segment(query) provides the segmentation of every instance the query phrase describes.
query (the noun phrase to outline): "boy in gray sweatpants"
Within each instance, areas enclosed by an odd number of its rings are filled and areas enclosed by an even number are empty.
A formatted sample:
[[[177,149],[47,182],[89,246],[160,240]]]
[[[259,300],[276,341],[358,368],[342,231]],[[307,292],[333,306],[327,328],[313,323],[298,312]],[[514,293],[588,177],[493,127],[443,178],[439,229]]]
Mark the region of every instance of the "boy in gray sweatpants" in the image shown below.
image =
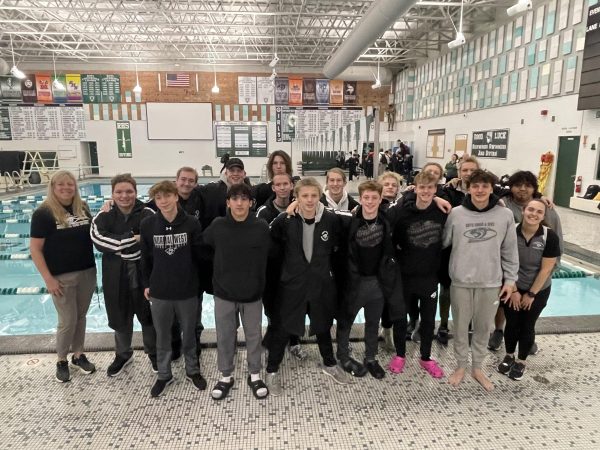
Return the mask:
[[[451,304],[455,335],[454,348],[458,367],[448,380],[451,385],[458,386],[464,377],[468,363],[468,330],[470,321],[473,326],[472,353],[472,376],[487,391],[493,390],[494,386],[481,369],[483,361],[487,353],[486,348],[489,335],[500,299],[508,298],[514,289],[519,267],[517,241],[512,212],[497,203],[499,198],[492,194],[495,177],[490,173],[480,170],[475,170],[467,183],[468,193],[462,205],[453,209],[446,223],[444,233],[444,247],[452,246],[449,270],[451,281]]]
[[[249,213],[253,198],[251,188],[244,183],[230,186],[227,195],[227,208],[226,216],[215,219],[205,231],[203,238],[205,243],[214,249],[213,280],[215,307],[215,321],[217,337],[217,363],[221,376],[210,394],[215,401],[226,398],[233,384],[234,359],[239,315],[244,329],[248,367],[247,382],[256,398],[265,399],[269,392],[260,375],[262,364],[261,360],[262,348],[261,343],[262,297],[265,286],[267,260],[269,255],[270,239],[269,226],[265,221]]]

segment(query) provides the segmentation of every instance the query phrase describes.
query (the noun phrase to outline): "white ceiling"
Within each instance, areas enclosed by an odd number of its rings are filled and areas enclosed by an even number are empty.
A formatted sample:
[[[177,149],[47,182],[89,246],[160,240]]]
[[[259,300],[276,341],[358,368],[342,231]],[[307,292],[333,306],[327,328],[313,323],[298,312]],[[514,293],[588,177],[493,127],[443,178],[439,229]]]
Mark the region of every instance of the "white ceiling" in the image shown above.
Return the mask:
[[[174,0],[168,1],[98,0],[0,0],[0,57],[12,65],[11,36],[17,65],[24,67],[49,67],[55,57],[58,65],[81,69],[123,66],[137,62],[141,69],[178,66],[197,70],[214,63],[222,70],[269,69],[268,64],[276,51],[280,59],[278,70],[301,71],[319,71],[355,26],[375,0]],[[354,63],[358,65],[373,65],[377,62],[395,71],[438,52],[455,36],[452,19],[458,28],[460,0],[418,2],[377,40]],[[497,12],[504,14],[504,9],[515,1],[507,0],[467,0],[464,6],[464,34],[493,27]]]

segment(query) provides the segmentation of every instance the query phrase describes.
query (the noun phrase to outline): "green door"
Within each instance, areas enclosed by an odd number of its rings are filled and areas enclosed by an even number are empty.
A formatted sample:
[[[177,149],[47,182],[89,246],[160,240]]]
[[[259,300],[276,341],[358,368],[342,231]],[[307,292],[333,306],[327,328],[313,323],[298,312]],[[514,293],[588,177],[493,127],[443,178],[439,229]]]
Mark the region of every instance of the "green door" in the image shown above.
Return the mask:
[[[559,142],[558,156],[556,162],[556,175],[554,189],[554,201],[558,206],[569,207],[570,199],[574,194],[574,187],[577,165],[580,137],[578,136],[560,136]]]

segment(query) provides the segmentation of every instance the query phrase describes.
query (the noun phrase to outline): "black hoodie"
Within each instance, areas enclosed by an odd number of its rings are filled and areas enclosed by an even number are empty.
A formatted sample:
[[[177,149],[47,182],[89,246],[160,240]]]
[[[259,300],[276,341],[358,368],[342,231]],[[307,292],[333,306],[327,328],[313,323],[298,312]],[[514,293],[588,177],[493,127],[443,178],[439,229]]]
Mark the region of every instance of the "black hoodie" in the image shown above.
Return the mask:
[[[462,206],[472,211],[479,212],[485,212],[492,209],[499,203],[500,197],[492,193],[489,198],[489,202],[487,206],[482,209],[478,209],[472,202],[471,195],[467,194],[462,202]]]
[[[447,214],[438,209],[436,203],[432,202],[426,209],[418,209],[415,203],[410,203],[397,210],[395,225],[393,232],[393,240],[400,264],[402,274],[421,277],[426,276],[437,276],[441,258],[443,232]]]
[[[142,283],[145,288],[150,288],[150,295],[155,298],[163,300],[182,300],[196,297],[199,291],[198,268],[201,252],[202,237],[200,224],[194,217],[187,214],[179,205],[176,218],[172,222],[168,222],[159,210],[155,215],[145,218],[140,224],[140,245],[142,253]]]
[[[203,238],[205,243],[214,249],[213,276],[212,280],[215,296],[225,300],[243,303],[252,302],[258,300],[262,297],[265,283],[267,261],[269,254],[270,238],[269,227],[265,221],[257,218],[251,212],[244,221],[238,222],[231,216],[231,212],[227,208],[226,217],[217,217],[205,231]]]

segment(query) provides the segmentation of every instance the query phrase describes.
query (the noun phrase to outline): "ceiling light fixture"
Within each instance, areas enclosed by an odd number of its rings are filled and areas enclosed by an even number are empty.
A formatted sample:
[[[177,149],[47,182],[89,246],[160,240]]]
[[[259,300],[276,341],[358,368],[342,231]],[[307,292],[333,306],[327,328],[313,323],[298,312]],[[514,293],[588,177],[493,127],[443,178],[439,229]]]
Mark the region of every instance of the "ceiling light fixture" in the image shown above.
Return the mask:
[[[53,59],[54,79],[52,83],[52,84],[55,90],[64,90],[66,89],[64,85],[57,77],[55,61],[55,56],[53,52]]]
[[[372,86],[371,85],[372,89],[377,89],[381,87],[382,85],[380,79],[380,63],[378,60],[377,65],[377,74],[375,77],[375,82]]]
[[[277,64],[279,60],[279,59],[276,52],[271,62],[269,64],[270,67],[274,68]]]
[[[514,5],[510,7],[506,10],[507,15],[510,17],[517,15],[527,10],[531,10],[532,8],[532,1],[530,0],[518,0],[518,2]]]
[[[219,87],[217,84],[216,72],[216,68],[214,64],[213,63],[214,79],[214,85],[211,90],[212,93],[214,94],[218,94],[220,91]]]
[[[23,79],[27,77],[26,76],[21,70],[17,68],[15,61],[15,56],[14,52],[12,35],[11,33],[10,38],[11,50],[13,63],[13,67],[10,70],[11,75],[19,79]]]
[[[461,0],[460,18],[459,29],[455,31],[457,31],[455,40],[452,41],[448,43],[448,48],[453,49],[459,47],[465,44],[466,40],[464,35],[462,31],[463,25],[463,8],[464,0]]]
[[[136,84],[133,90],[133,92],[139,94],[142,92],[142,88],[139,83],[139,81],[137,63],[135,63]]]

